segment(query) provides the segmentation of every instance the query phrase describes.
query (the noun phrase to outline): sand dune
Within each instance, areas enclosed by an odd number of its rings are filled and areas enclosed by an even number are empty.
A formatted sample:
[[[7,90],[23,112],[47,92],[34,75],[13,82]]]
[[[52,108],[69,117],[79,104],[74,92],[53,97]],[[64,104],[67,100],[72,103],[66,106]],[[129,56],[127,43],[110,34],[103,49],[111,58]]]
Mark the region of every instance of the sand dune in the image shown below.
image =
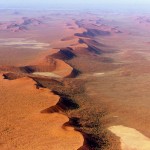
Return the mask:
[[[77,111],[78,115],[74,110],[75,116],[79,116],[79,119],[83,119],[86,123],[81,124],[81,130],[88,134],[94,144],[101,147],[101,138],[114,141],[110,137],[106,138],[107,134],[101,133],[101,126],[111,126],[110,130],[119,137],[124,145],[122,146],[123,150],[138,150],[143,148],[139,141],[145,145],[149,144],[149,139],[134,129],[129,128],[122,126],[113,126],[115,121],[118,119],[117,123],[124,122],[136,128],[138,126],[138,122],[142,124],[138,129],[145,135],[146,130],[141,122],[145,121],[146,123],[145,127],[148,127],[148,120],[145,112],[141,115],[141,109],[144,102],[147,105],[143,100],[148,98],[147,90],[144,98],[139,98],[142,93],[148,86],[148,83],[144,75],[141,84],[145,82],[147,86],[143,86],[138,89],[139,85],[137,80],[137,85],[134,87],[130,79],[131,75],[143,75],[143,73],[149,73],[149,63],[141,54],[138,45],[134,47],[134,51],[130,48],[126,48],[126,45],[134,44],[130,38],[125,33],[121,34],[117,34],[122,32],[119,27],[115,26],[108,21],[104,22],[98,21],[96,25],[95,21],[99,18],[83,19],[75,22],[75,18],[71,23],[61,22],[58,21],[55,25],[59,24],[59,26],[63,31],[59,37],[52,41],[46,36],[46,43],[50,43],[52,49],[40,53],[37,57],[33,57],[26,63],[16,66],[4,66],[0,67],[0,71],[8,73],[4,76],[9,79],[21,78],[13,81],[4,80],[1,75],[0,80],[1,83],[0,88],[0,99],[2,99],[0,103],[0,120],[2,125],[0,128],[1,135],[0,140],[0,149],[5,150],[31,150],[35,149],[40,150],[44,150],[48,149],[53,150],[75,150],[82,146],[84,140],[81,134],[77,132],[71,127],[64,127],[63,124],[67,122],[68,118],[62,114],[54,113],[48,114],[60,108],[62,109],[66,107],[59,101],[59,97],[46,89],[36,89],[35,82],[28,77],[22,78],[24,76],[29,76],[35,79],[41,86],[40,79],[45,80],[43,86],[50,88],[53,84],[55,88],[53,90],[61,94],[64,93],[68,96],[72,96],[75,100],[76,91],[72,93],[73,89],[71,83],[77,79],[64,79],[66,84],[61,87],[54,85],[65,77],[71,77],[80,72],[84,74],[76,80],[83,78],[86,82],[87,81],[85,89],[87,96],[86,103],[90,106],[86,107],[84,94],[80,93],[77,97],[81,97],[81,106],[75,103],[76,105],[80,106]],[[37,23],[36,20],[28,19],[23,24],[28,27]],[[51,30],[52,38],[53,39],[55,32]],[[115,148],[120,146],[118,142],[113,150],[117,150]],[[43,31],[38,36],[46,35]],[[116,103],[120,100],[121,108]],[[60,17],[58,20],[62,19],[60,14],[55,15]],[[70,105],[70,101],[66,101],[67,105]],[[105,112],[100,112],[103,107]],[[114,115],[114,111],[118,111],[119,112]],[[91,106],[91,101],[87,101],[92,99],[92,109]],[[58,79],[49,79],[52,77],[57,78]],[[110,117],[113,112],[113,119]],[[96,120],[93,116],[99,117]],[[100,124],[96,122],[100,119],[100,123]],[[92,133],[93,128],[96,133]],[[134,147],[130,145],[134,142]],[[70,88],[65,89],[66,85]],[[52,105],[52,111],[49,109]],[[91,113],[89,110],[95,110]],[[134,110],[132,114],[131,116],[131,110]],[[90,146],[91,142],[92,141],[88,141]],[[105,140],[103,145],[106,146]],[[132,89],[136,89],[135,93]],[[102,114],[103,120],[101,120],[101,116]],[[142,119],[142,115],[146,118]],[[12,24],[12,27],[17,26]],[[131,84],[126,86],[126,83]],[[10,43],[13,45],[17,43]],[[27,42],[26,44],[32,44]],[[120,118],[118,116],[122,114]],[[142,49],[145,47],[140,47]]]
[[[36,89],[36,84],[32,79],[28,78],[24,78],[11,81],[4,80],[1,74],[0,79],[0,93],[1,91],[0,100],[1,98],[0,105],[0,135],[1,133],[0,140],[0,149],[3,150],[34,150],[32,149],[43,150],[47,149],[54,150],[58,149],[61,150],[75,150],[83,145],[83,138],[81,134],[72,128],[62,128],[63,124],[69,121],[67,117],[63,115],[56,113],[50,114],[44,113],[40,113],[45,109],[55,105],[59,100],[59,96],[55,95],[47,89]]]
[[[58,53],[53,54],[52,57],[59,59],[66,60],[68,60],[74,58],[76,56],[73,52],[73,49],[69,47],[64,48],[60,49]]]
[[[37,59],[32,62],[31,65],[15,67],[16,66],[0,66],[0,71],[3,72],[10,72],[18,74],[25,76],[31,75],[34,74],[36,75],[37,73],[41,75],[43,74],[43,75],[48,73],[52,75],[52,74],[56,74],[56,76],[58,76],[65,77],[70,75],[71,73],[72,75],[73,68],[62,60],[57,59],[53,58],[48,52],[42,55]],[[68,50],[66,53],[66,50],[63,54],[63,57],[69,57],[65,54],[68,54]]]
[[[9,31],[16,32],[20,32],[28,30],[29,27],[32,26],[37,26],[43,24],[42,20],[41,20],[37,18],[33,18],[23,17],[19,20],[15,21],[4,22],[0,24],[0,31]]]
[[[110,32],[109,31],[105,31],[96,29],[87,29],[87,31],[82,33],[77,33],[74,35],[81,37],[90,37],[101,36],[105,36],[110,35]]]
[[[53,58],[51,55],[47,55],[49,56],[45,56],[47,57],[45,58],[38,63],[34,65],[38,68],[39,71],[37,72],[51,72],[56,74],[62,77],[64,77],[68,76],[72,73],[73,69],[72,67],[65,62],[61,60]]]
[[[75,56],[72,52],[71,48],[60,49],[60,51],[56,49],[54,51],[57,55],[55,59],[53,55],[53,49],[42,54],[28,66],[10,67],[2,66],[0,71],[8,72],[8,71],[13,73],[8,73],[5,77],[11,78],[17,80],[4,80],[1,74],[0,79],[1,84],[0,87],[0,93],[2,93],[0,96],[1,101],[0,120],[1,123],[5,122],[0,128],[1,135],[0,140],[0,149],[5,150],[31,150],[35,149],[42,150],[48,149],[55,150],[57,149],[62,150],[75,150],[79,148],[83,145],[84,140],[82,135],[71,127],[65,127],[62,125],[69,121],[69,120],[66,116],[56,113],[49,114],[45,113],[41,113],[46,109],[57,104],[59,100],[59,96],[57,96],[50,92],[46,89],[36,89],[36,83],[31,79],[27,77],[18,79],[15,73],[22,74],[27,74],[24,76],[28,76],[28,74],[35,76],[60,77],[65,77],[73,74],[73,68],[62,60],[58,60],[63,58],[69,59]],[[61,56],[62,58],[58,57]]]
[[[96,46],[106,47],[107,46],[103,44],[98,42],[95,40],[88,38],[79,38],[79,43],[82,43],[83,45],[83,43]]]

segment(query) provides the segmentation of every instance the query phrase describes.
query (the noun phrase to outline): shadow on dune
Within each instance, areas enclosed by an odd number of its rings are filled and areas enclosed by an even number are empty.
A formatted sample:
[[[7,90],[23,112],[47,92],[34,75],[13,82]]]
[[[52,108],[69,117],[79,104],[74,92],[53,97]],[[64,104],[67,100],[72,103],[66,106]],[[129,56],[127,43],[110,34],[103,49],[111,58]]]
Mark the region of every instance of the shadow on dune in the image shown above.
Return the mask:
[[[80,37],[93,37],[91,38],[98,36],[109,36],[111,33],[109,31],[105,31],[96,29],[86,29],[88,30],[82,33],[76,33],[73,35]]]
[[[41,111],[41,113],[53,113],[63,111],[61,112],[65,111],[77,109],[79,108],[79,105],[73,101],[73,100],[68,98],[64,96],[61,96],[60,100],[59,101],[56,105]],[[58,92],[54,92],[55,94]]]
[[[109,47],[105,45],[96,41],[97,40],[89,39],[79,38],[79,42],[80,44],[84,44],[91,45],[105,47]]]
[[[65,60],[69,60],[77,56],[73,53],[73,49],[69,47],[65,47],[67,48],[63,48],[59,50],[60,51],[56,53],[51,56],[57,59]]]

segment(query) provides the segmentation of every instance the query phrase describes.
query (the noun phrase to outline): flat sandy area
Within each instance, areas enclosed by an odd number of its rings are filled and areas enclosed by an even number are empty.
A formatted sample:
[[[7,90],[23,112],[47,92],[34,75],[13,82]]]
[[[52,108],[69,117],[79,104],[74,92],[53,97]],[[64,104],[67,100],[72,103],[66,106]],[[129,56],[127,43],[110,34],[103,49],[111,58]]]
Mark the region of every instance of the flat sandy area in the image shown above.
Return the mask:
[[[115,134],[120,138],[121,142],[121,144],[122,150],[149,150],[150,148],[150,138],[147,137],[142,134],[136,130],[132,128],[130,128],[123,126],[113,126],[108,129]]]

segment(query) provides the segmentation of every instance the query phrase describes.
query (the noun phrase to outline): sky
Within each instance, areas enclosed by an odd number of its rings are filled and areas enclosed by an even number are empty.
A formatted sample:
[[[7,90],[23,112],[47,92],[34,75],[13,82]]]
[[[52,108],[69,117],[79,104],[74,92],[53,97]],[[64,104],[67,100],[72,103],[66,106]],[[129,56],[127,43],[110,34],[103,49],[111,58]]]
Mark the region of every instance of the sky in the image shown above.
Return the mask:
[[[15,7],[22,8],[26,7],[41,8],[39,7],[46,8],[66,8],[64,9],[71,8],[97,8],[107,8],[105,9],[114,8],[127,8],[125,9],[132,8],[130,9],[139,8],[137,9],[143,8],[141,9],[150,8],[147,6],[150,6],[150,0],[0,0],[0,7]]]

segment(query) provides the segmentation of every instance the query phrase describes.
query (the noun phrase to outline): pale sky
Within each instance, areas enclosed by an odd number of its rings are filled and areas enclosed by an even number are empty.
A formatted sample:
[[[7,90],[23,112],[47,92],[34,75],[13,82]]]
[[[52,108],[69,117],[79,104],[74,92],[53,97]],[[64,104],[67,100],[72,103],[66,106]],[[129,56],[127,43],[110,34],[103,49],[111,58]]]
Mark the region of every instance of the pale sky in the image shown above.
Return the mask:
[[[93,3],[100,4],[104,3],[107,4],[111,3],[122,4],[135,4],[133,3],[142,4],[150,4],[150,0],[23,0],[25,1],[21,0],[0,0],[0,3],[10,4],[12,3],[16,4],[14,3],[65,3],[63,4],[68,3],[85,3],[83,4],[89,3]]]
[[[35,7],[50,7],[48,8],[57,7],[65,7],[63,8],[73,7],[71,8],[75,7],[77,8],[83,6],[81,7],[88,8],[101,8],[99,7],[111,8],[115,7],[116,8],[133,7],[143,7],[144,10],[144,7],[149,7],[150,5],[150,0],[0,0],[0,7]]]

